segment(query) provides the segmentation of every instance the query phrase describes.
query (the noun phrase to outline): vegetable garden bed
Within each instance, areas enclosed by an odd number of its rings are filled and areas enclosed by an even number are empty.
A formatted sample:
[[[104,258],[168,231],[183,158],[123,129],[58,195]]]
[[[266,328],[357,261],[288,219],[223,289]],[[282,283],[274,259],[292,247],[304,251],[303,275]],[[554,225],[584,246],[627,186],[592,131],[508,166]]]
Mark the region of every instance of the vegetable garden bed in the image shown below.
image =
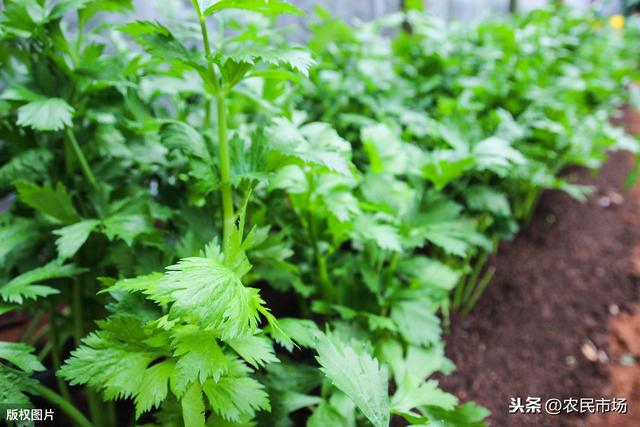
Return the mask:
[[[633,164],[633,159],[626,153],[617,153],[594,179],[587,171],[573,171],[579,182],[596,186],[597,190],[585,204],[579,204],[560,193],[545,194],[529,228],[513,241],[501,247],[500,253],[493,262],[498,272],[491,286],[472,314],[467,318],[454,322],[452,333],[446,340],[447,353],[458,367],[456,373],[442,379],[443,387],[464,399],[474,399],[492,410],[491,426],[574,426],[580,414],[557,416],[508,414],[510,397],[538,396],[544,398],[617,397],[609,387],[608,366],[616,362],[607,341],[609,318],[615,314],[633,311],[640,297],[639,288],[640,278],[632,267],[634,253],[640,242],[640,200],[637,192],[624,192],[623,183]],[[621,426],[633,426],[633,415],[620,417]],[[604,351],[607,356],[604,360],[594,359],[594,349]],[[622,198],[613,203],[606,202],[615,194]],[[634,397],[625,390],[617,390],[630,400]],[[639,410],[630,405],[631,415]]]
[[[434,378],[451,373],[455,365],[445,356],[442,330],[471,312],[497,273],[496,285],[471,319],[455,322],[451,345],[464,374],[472,366],[473,350],[458,355],[461,326],[478,321],[478,334],[498,317],[480,317],[490,305],[498,314],[519,306],[508,292],[540,305],[525,304],[520,312],[541,320],[551,317],[580,336],[601,319],[570,316],[572,307],[555,307],[573,295],[558,278],[607,276],[608,270],[581,270],[571,262],[603,253],[622,263],[623,246],[611,236],[634,237],[613,214],[622,196],[609,189],[596,200],[612,209],[599,216],[583,215],[589,230],[576,232],[577,213],[564,208],[565,196],[544,197],[541,209],[556,216],[535,217],[530,236],[547,227],[557,243],[536,265],[523,237],[513,243],[504,266],[487,264],[500,245],[528,226],[544,190],[559,189],[593,208],[589,189],[562,171],[580,166],[598,171],[612,150],[638,151],[638,142],[608,120],[624,102],[640,102],[640,92],[629,84],[638,77],[640,21],[627,26],[619,16],[611,29],[603,19],[556,6],[468,27],[444,23],[416,10],[351,27],[320,10],[313,20],[308,46],[293,46],[274,18],[301,12],[284,0],[192,0],[191,20],[136,21],[129,0],[6,0],[0,17],[0,190],[9,210],[0,214],[0,315],[21,325],[0,342],[0,402],[11,410],[1,416],[29,413],[33,405],[55,407],[58,423],[88,427],[143,425],[202,427],[290,426],[341,427],[402,425],[480,427],[489,413],[485,408],[445,391]],[[529,287],[525,277],[505,281],[511,268],[536,268],[530,279],[549,281],[541,287]],[[573,297],[606,300],[606,290],[594,282]],[[103,12],[132,13],[124,26]],[[519,378],[502,378],[504,387],[518,383]],[[614,166],[615,184],[626,170]]]

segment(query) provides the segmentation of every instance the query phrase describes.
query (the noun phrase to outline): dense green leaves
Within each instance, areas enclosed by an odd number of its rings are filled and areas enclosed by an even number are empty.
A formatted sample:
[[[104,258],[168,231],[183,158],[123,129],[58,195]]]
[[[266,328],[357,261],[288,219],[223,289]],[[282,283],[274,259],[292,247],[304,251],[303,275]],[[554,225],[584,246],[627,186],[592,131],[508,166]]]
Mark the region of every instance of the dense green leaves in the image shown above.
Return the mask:
[[[142,412],[147,405],[148,393],[145,389],[148,379],[146,372],[153,361],[162,356],[162,352],[136,340],[146,338],[138,323],[132,318],[112,319],[102,325],[109,329],[92,333],[83,340],[83,345],[73,352],[71,357],[60,371],[60,375],[69,380],[71,384],[89,384],[99,390],[103,391],[107,399],[135,397],[142,393],[138,412]]]
[[[7,342],[0,341],[0,360],[4,361],[0,365],[0,401],[13,404],[29,406],[31,402],[25,393],[33,393],[33,387],[38,382],[30,377],[33,372],[42,371],[46,369],[33,353],[34,348],[30,346],[22,343]],[[8,365],[7,362],[16,367],[16,369]]]
[[[317,359],[320,364],[325,375],[331,380],[334,385],[348,396],[375,427],[388,427],[390,417],[389,412],[389,402],[387,394],[387,371],[385,367],[380,365],[378,361],[370,356],[362,349],[357,349],[343,342],[336,336],[332,334],[327,334],[320,337],[317,349],[318,354]]]
[[[178,22],[136,21],[115,27],[109,13],[130,11],[131,0],[64,0],[49,2],[6,0],[0,19],[0,60],[3,64],[0,104],[0,188],[7,211],[0,216],[0,313],[19,311],[36,319],[24,335],[50,363],[67,358],[58,373],[57,391],[65,397],[69,383],[99,391],[79,398],[73,389],[71,406],[87,400],[94,423],[126,424],[97,399],[134,401],[137,424],[201,426],[288,426],[305,420],[308,426],[388,426],[395,415],[414,425],[481,426],[489,412],[440,390],[432,374],[449,374],[455,367],[444,355],[440,322],[453,310],[469,310],[494,272],[484,265],[502,238],[511,236],[531,217],[542,189],[553,188],[584,198],[587,191],[559,173],[570,164],[597,169],[611,149],[639,150],[636,141],[608,122],[622,100],[638,98],[638,90],[623,91],[630,78],[636,78],[637,34],[610,34],[593,19],[556,7],[461,28],[417,12],[350,26],[320,11],[308,47],[290,45],[273,18],[302,12],[284,0],[224,0],[193,3],[195,14],[170,13]],[[27,345],[0,342],[0,399],[27,405],[39,382],[30,375],[45,368]],[[46,318],[47,341],[34,329]],[[81,344],[67,357],[72,338]]]
[[[68,191],[62,183],[58,183],[54,188],[49,185],[39,186],[35,184],[27,182],[19,182],[15,184],[18,192],[19,200],[40,212],[59,222],[66,224],[74,223],[80,219],[80,218],[73,204],[71,196]]]
[[[218,330],[224,338],[230,339],[252,333],[256,329],[259,315],[259,308],[262,303],[257,289],[245,287],[240,280],[239,272],[235,271],[223,264],[219,254],[214,248],[206,258],[187,258],[172,266],[168,267],[168,271],[157,290],[151,290],[150,297],[158,301],[166,298],[173,302],[171,314],[183,318],[192,319],[205,328]]]

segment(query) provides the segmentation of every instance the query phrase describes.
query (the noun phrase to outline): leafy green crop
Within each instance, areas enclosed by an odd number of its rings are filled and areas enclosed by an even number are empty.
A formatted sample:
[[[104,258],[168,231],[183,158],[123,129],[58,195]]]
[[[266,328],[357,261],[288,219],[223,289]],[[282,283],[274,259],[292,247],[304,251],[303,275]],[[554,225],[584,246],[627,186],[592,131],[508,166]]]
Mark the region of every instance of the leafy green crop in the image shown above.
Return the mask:
[[[543,189],[561,189],[582,200],[589,190],[558,175],[568,166],[600,167],[610,149],[638,150],[637,142],[608,121],[635,92],[624,90],[638,75],[638,31],[631,21],[624,33],[603,28],[600,20],[557,7],[469,26],[440,22],[418,8],[352,27],[318,9],[307,46],[295,45],[276,19],[283,14],[303,14],[294,5],[280,0],[222,0],[205,4],[193,0],[189,18],[126,22],[109,14],[133,12],[129,0],[5,0],[0,20],[0,160],[0,194],[12,203],[0,216],[0,314],[31,318],[17,343],[0,342],[0,395],[5,405],[50,402],[75,425],[250,426],[386,426],[401,419],[412,426],[481,426],[489,411],[442,391],[431,375],[452,373],[454,366],[445,356],[441,335],[452,311],[469,313],[495,273],[486,260],[531,217]]]

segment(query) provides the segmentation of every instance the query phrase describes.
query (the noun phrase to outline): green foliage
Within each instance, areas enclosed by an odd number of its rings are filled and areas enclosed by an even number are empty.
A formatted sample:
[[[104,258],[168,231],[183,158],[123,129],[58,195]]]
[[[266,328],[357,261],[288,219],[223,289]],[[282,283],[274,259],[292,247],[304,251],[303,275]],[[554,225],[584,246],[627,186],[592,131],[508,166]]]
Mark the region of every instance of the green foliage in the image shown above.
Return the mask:
[[[74,109],[65,100],[58,98],[50,98],[48,99],[32,101],[24,105],[18,109],[18,116],[17,125],[28,127],[27,126],[39,131],[57,131],[62,129],[66,126],[71,126],[72,116]]]
[[[468,26],[441,22],[408,4],[408,12],[351,27],[319,9],[308,48],[287,43],[287,34],[273,23],[278,14],[302,14],[295,6],[281,0],[193,2],[194,15],[179,22],[121,21],[108,15],[132,10],[130,0],[64,0],[47,2],[7,0],[0,15],[0,193],[12,203],[0,217],[0,313],[18,310],[35,318],[23,337],[39,349],[20,343],[0,343],[0,399],[29,405],[29,394],[54,400],[61,410],[78,422],[73,406],[85,400],[95,427],[125,424],[105,401],[132,400],[137,424],[170,426],[290,426],[302,419],[310,426],[386,426],[400,418],[414,425],[481,426],[489,411],[443,392],[431,375],[450,373],[455,366],[444,355],[441,321],[452,310],[469,311],[494,274],[485,264],[502,239],[510,237],[530,218],[542,190],[554,188],[583,199],[589,190],[558,174],[567,166],[600,167],[609,150],[623,148],[638,152],[637,141],[608,122],[621,103],[638,97],[637,90],[623,90],[637,74],[638,31],[631,19],[624,35],[599,27],[597,19],[556,7]],[[46,367],[57,371],[57,392],[44,388],[32,374]],[[46,317],[46,341],[35,332]],[[69,393],[68,385],[77,386],[84,398]],[[64,352],[72,340],[77,344],[71,354]]]
[[[0,287],[0,297],[5,301],[21,304],[24,299],[33,299],[59,293],[58,290],[49,286],[39,284],[39,283],[53,279],[72,277],[84,271],[70,264],[62,264],[61,262],[54,260],[45,265],[23,273],[15,277]]]
[[[220,0],[207,8],[204,12],[204,16],[209,16],[226,9],[238,9],[270,15],[276,15],[285,13],[290,14],[302,14],[302,12],[297,8],[282,0]]]
[[[28,205],[37,211],[49,216],[58,221],[65,224],[73,223],[79,220],[79,216],[74,206],[70,195],[65,187],[62,183],[58,183],[55,189],[48,185],[41,187],[35,184],[27,182],[17,182],[15,186],[18,193],[19,200]]]
[[[0,360],[10,363],[13,367],[4,363],[0,365],[0,401],[20,405],[30,405],[30,400],[26,393],[33,393],[33,386],[38,382],[29,376],[36,371],[42,371],[46,369],[34,354],[32,355],[33,347],[21,343],[7,342],[0,342]]]
[[[340,341],[336,336],[329,334],[321,336],[317,349],[318,353],[317,359],[321,366],[323,371],[336,387],[346,394],[371,422],[376,427],[389,426],[389,402],[387,390],[387,372],[385,368],[380,366],[378,361],[362,350],[357,351],[354,347]]]

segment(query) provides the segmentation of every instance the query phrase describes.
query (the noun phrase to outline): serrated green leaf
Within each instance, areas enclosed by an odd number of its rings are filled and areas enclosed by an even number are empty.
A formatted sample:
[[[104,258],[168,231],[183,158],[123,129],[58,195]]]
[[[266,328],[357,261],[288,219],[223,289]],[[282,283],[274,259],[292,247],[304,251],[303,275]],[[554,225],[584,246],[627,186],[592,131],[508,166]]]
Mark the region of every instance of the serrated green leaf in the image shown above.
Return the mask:
[[[474,163],[473,157],[461,156],[454,151],[446,150],[439,150],[428,153],[425,157],[425,160],[422,166],[422,173],[425,178],[433,183],[437,190],[441,190],[449,183],[461,177]]]
[[[409,412],[414,409],[425,406],[431,406],[441,408],[445,410],[453,410],[458,403],[458,399],[454,396],[439,389],[437,381],[432,380],[415,384],[408,375],[400,384],[398,389],[394,395],[392,401],[392,406],[395,411],[402,412]]]
[[[3,364],[0,364],[0,402],[10,402],[16,405],[32,406],[30,400],[26,393],[31,391],[33,385],[37,384],[37,382],[29,377],[29,375],[11,368]]]
[[[34,244],[40,236],[38,228],[34,227],[33,223],[29,220],[19,218],[14,221],[0,227],[0,265],[7,269],[11,268],[11,258],[22,253],[27,248]]]
[[[72,126],[72,116],[75,111],[66,101],[60,98],[50,98],[29,102],[18,109],[18,116],[17,125],[25,127],[29,127],[39,131],[58,131]]]
[[[392,306],[391,317],[398,326],[400,333],[409,343],[417,345],[426,345],[437,342],[440,338],[441,331],[439,318],[430,309],[423,301],[399,301]]]
[[[256,181],[265,180],[268,176],[266,165],[266,138],[264,133],[261,129],[251,137],[247,143],[236,135],[231,141],[230,147],[231,175],[231,180],[234,185],[239,186],[243,180]]]
[[[208,258],[194,257],[181,260],[178,264],[169,267],[158,289],[150,289],[148,293],[155,301],[173,301],[170,311],[170,315],[192,320],[206,329],[219,331],[221,339],[226,340],[254,333],[259,319],[259,311],[263,303],[257,289],[244,286],[235,271],[224,265],[219,253],[213,251]]]
[[[182,44],[169,29],[157,22],[143,21],[136,21],[120,27],[120,31],[130,35],[148,52],[152,55],[166,61],[177,62],[194,69],[199,72],[206,73],[206,65],[199,55]]]
[[[412,283],[418,286],[428,288],[439,288],[448,291],[454,288],[459,281],[462,275],[461,271],[455,270],[448,266],[434,259],[430,259],[423,256],[415,256],[400,263],[399,269],[402,273],[411,278]]]
[[[194,383],[182,398],[181,403],[184,425],[192,427],[205,427],[205,408],[202,390],[201,386],[197,383]]]
[[[398,231],[393,225],[385,224],[378,220],[373,215],[363,214],[358,217],[354,224],[353,235],[356,240],[362,242],[369,241],[373,242],[382,249],[399,252],[402,250],[402,243]]]
[[[168,391],[168,383],[174,374],[175,364],[174,360],[166,360],[156,364],[145,370],[139,389],[134,399],[136,410],[136,417],[140,417],[141,414],[159,406],[166,398]]]
[[[228,368],[228,361],[217,342],[215,332],[203,331],[192,325],[187,325],[178,329],[173,335],[174,356],[179,357],[176,367],[176,383],[175,387],[178,392],[183,392],[191,382],[198,380],[200,384],[205,382],[207,378],[213,378],[216,382],[220,377]]]
[[[70,225],[54,231],[53,233],[60,236],[56,241],[56,245],[60,259],[67,259],[73,257],[86,241],[91,233],[100,222],[97,220],[84,220],[74,224]]]
[[[13,182],[18,180],[33,181],[38,181],[48,176],[48,169],[52,162],[54,156],[51,151],[44,149],[29,149],[18,154],[9,159],[5,164],[0,167],[0,188],[8,187]]]
[[[511,216],[511,209],[506,195],[490,187],[479,185],[475,185],[465,189],[464,194],[467,204],[472,210],[485,211],[501,216],[507,217]]]
[[[24,343],[8,342],[0,341],[0,358],[10,362],[26,373],[31,373],[35,371],[42,371],[46,369],[40,362],[37,357],[33,354],[34,348]]]
[[[314,321],[307,319],[282,318],[278,321],[281,328],[287,336],[291,338],[291,340],[282,340],[275,337],[277,342],[289,351],[293,351],[294,345],[291,341],[301,346],[308,348],[315,348],[318,336],[322,333]]]
[[[433,373],[440,372],[446,375],[450,374],[455,368],[452,362],[444,356],[444,346],[441,341],[431,346],[427,347],[408,345],[406,351],[406,355],[404,349],[405,345],[397,340],[386,339],[378,343],[379,354],[381,359],[385,361],[392,369],[394,378],[398,384],[403,381],[406,377],[410,377],[419,383],[433,374]]]
[[[210,161],[211,157],[204,138],[198,131],[189,125],[182,122],[173,121],[163,125],[160,130],[160,136],[164,145],[172,149],[177,149],[187,154],[195,156],[204,160]]]
[[[308,50],[300,47],[292,47],[274,48],[262,46],[247,46],[227,54],[219,53],[212,59],[222,67],[225,79],[228,83],[229,88],[235,86],[252,67],[260,62],[270,64],[274,66],[287,67],[307,77],[310,69],[315,63]]]
[[[375,125],[364,127],[361,132],[361,137],[370,162],[369,166],[372,172],[377,173],[384,173],[395,175],[417,174],[419,164],[424,154],[418,148],[410,144],[404,143],[394,131],[386,125],[382,124],[375,124]]]
[[[71,196],[65,187],[62,183],[58,183],[54,189],[48,184],[41,186],[28,182],[16,182],[16,187],[20,201],[64,224],[71,224],[79,221],[80,217],[77,212],[72,202]]]
[[[477,230],[476,225],[469,219],[461,215],[462,207],[456,203],[439,197],[430,201],[426,210],[420,213],[412,225],[409,236],[417,247],[421,245],[424,239],[443,249],[446,253],[462,257],[466,256],[470,248],[477,246],[490,250],[492,245],[488,238]]]
[[[150,336],[144,331],[141,321],[132,315],[121,314],[109,318],[105,321],[98,322],[101,329],[90,334],[82,340],[81,345],[72,353],[58,373],[63,378],[69,381],[71,385],[86,384],[104,393],[105,398],[109,400],[127,398],[134,398],[142,393],[141,402],[146,403],[137,410],[142,412],[151,399],[155,399],[156,394],[146,388],[145,378],[149,378],[146,373],[147,369],[156,361],[160,361],[167,356],[161,348],[154,348],[144,343]]]
[[[71,264],[64,265],[59,261],[52,261],[44,266],[34,269],[17,276],[2,286],[0,286],[0,298],[5,301],[15,302],[21,304],[24,299],[33,299],[59,293],[57,289],[37,283],[53,279],[71,277],[84,271]]]
[[[148,275],[132,278],[119,280],[112,286],[104,291],[114,291],[121,290],[129,292],[140,292],[148,295],[152,295],[160,292],[161,281],[164,276],[162,273],[152,273]],[[164,304],[169,301],[157,301]]]
[[[279,0],[218,0],[204,11],[203,16],[209,16],[227,9],[239,9],[269,15],[291,14],[300,15],[304,14],[301,10],[285,1]]]
[[[270,406],[267,393],[266,393],[262,384],[252,378],[246,377],[223,377],[217,383],[209,379],[202,387],[213,410],[224,419],[231,421],[238,421],[244,416],[253,417],[256,411],[261,410],[269,410]]]
[[[341,341],[332,334],[323,334],[319,340],[317,350],[319,354],[316,358],[321,365],[321,369],[337,388],[346,394],[375,427],[388,427],[390,419],[390,411],[388,395],[387,372],[386,367],[380,366],[377,360],[366,353],[361,349],[357,350],[353,347]]]
[[[270,363],[278,362],[278,358],[276,356],[271,342],[267,337],[258,335],[248,336],[249,335],[228,340],[224,342],[228,345],[246,361],[254,367],[258,368]]]
[[[117,237],[125,241],[130,247],[137,237],[145,233],[149,233],[154,231],[153,225],[147,215],[132,213],[121,212],[104,219],[103,223],[105,235],[111,240]]]
[[[346,158],[350,155],[350,145],[337,135],[330,126],[320,123],[311,123],[299,128],[292,122],[284,118],[275,118],[267,132],[270,142],[269,148],[282,155],[296,158],[306,163],[323,166],[330,170],[346,176],[351,176],[348,162]]]
[[[512,147],[508,141],[498,137],[492,137],[479,142],[474,146],[472,151],[478,165],[482,169],[488,169],[500,173],[513,165],[518,165],[526,163],[525,157],[518,151]]]

